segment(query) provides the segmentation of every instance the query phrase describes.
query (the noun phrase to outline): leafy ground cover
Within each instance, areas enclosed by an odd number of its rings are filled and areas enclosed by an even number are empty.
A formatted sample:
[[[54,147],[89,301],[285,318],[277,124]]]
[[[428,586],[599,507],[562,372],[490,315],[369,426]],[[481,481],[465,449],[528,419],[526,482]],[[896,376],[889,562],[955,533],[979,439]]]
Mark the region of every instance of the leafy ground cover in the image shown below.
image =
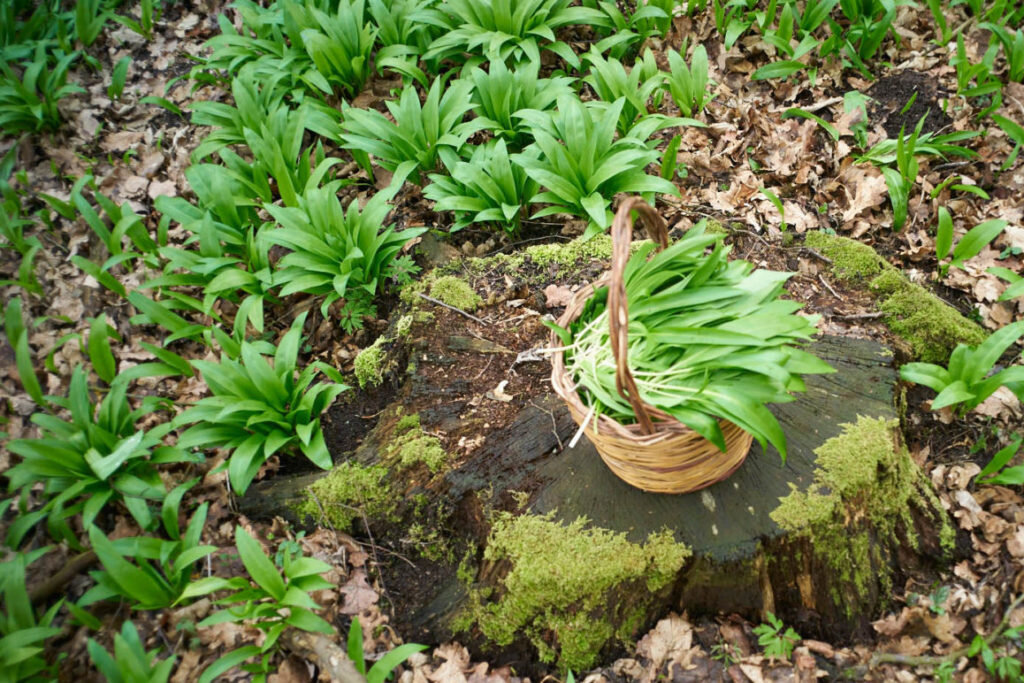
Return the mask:
[[[797,271],[788,292],[821,316],[820,330],[891,338],[907,384],[905,429],[916,461],[924,466],[959,527],[958,560],[938,577],[909,577],[862,642],[808,641],[772,616],[759,626],[734,618],[667,618],[590,680],[794,676],[1019,678],[1024,572],[1024,504],[1019,454],[1024,257],[1024,28],[1024,7],[1007,0],[911,4],[879,0],[682,2],[347,0],[332,2],[34,2],[0,2],[0,276],[3,288],[4,499],[0,668],[16,680],[102,676],[111,680],[210,680],[219,674],[308,681],[315,654],[301,648],[295,632],[323,633],[361,665],[399,643],[372,537],[251,522],[233,511],[235,495],[283,470],[330,466],[322,413],[333,403],[358,412],[357,353],[380,337],[399,288],[422,276],[428,234],[472,255],[604,232],[616,194],[643,193],[680,232],[707,216],[725,225],[734,253],[764,266]],[[402,680],[517,679],[501,661],[473,663],[462,646],[451,642],[411,659]],[[927,289],[974,322],[925,338],[908,334]],[[557,312],[567,293],[555,286],[534,305]],[[368,669],[374,681],[399,662],[397,654]]]

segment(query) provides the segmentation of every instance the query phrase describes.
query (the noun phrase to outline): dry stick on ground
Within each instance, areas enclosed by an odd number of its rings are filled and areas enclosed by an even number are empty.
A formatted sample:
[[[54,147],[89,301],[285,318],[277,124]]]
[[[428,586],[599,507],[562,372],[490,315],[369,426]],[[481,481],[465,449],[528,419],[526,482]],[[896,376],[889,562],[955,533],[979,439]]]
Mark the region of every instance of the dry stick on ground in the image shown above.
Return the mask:
[[[435,298],[429,296],[422,293],[418,293],[418,296],[430,302],[452,310],[482,325],[486,325],[487,323],[481,319],[461,309],[443,302]]]
[[[818,279],[821,284],[836,298],[841,301],[846,301],[827,281],[819,272],[818,274]]]
[[[800,246],[799,250],[809,254],[818,259],[832,266],[833,261],[816,250],[810,247],[804,246]]]
[[[546,413],[551,417],[552,423],[552,432],[558,444],[558,451],[560,452],[564,450],[564,446],[562,440],[561,440],[557,430],[557,421],[553,411],[542,407],[543,406],[538,405],[531,400],[530,405],[541,411]]]
[[[877,319],[883,317],[887,314],[883,312],[867,312],[865,313],[832,315],[832,317],[836,319],[849,320]]]
[[[916,656],[884,652],[874,654],[870,661],[871,669],[883,663],[911,666],[936,666],[948,662],[954,662],[962,656],[966,656],[972,647],[968,645],[941,656],[924,655]],[[990,646],[1002,636],[1009,626],[1012,613],[1024,600],[1024,594],[1016,598],[1007,609],[1001,622],[988,636],[984,637],[984,642]]]
[[[96,553],[90,550],[72,558],[54,575],[30,591],[29,596],[31,603],[36,604],[46,599],[61,589],[73,578],[97,561]]]
[[[286,648],[299,657],[316,663],[328,677],[334,683],[366,683],[366,679],[357,669],[353,662],[336,642],[323,634],[289,628],[281,634],[280,641]]]

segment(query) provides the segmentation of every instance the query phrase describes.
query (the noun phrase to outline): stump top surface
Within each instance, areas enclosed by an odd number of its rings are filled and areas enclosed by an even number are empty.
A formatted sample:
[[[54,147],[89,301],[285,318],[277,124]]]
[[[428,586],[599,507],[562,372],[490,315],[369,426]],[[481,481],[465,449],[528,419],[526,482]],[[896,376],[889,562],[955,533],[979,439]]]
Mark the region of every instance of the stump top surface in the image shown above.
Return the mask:
[[[666,527],[698,554],[721,560],[740,559],[752,555],[761,539],[773,537],[783,532],[768,516],[793,486],[804,489],[813,481],[816,457],[814,452],[823,442],[842,433],[841,424],[855,422],[858,416],[893,418],[895,414],[893,395],[896,377],[890,348],[876,342],[845,337],[823,337],[808,348],[838,370],[835,374],[807,376],[807,391],[790,403],[771,406],[787,437],[788,457],[785,465],[773,447],[766,452],[755,442],[744,464],[728,479],[695,493],[675,495],[646,493],[618,479],[604,464],[588,439],[582,437],[576,446],[538,464],[536,474],[545,481],[530,510],[541,514],[555,511],[556,518],[569,522],[584,514],[596,526],[626,533],[630,541],[643,541],[651,533]]]

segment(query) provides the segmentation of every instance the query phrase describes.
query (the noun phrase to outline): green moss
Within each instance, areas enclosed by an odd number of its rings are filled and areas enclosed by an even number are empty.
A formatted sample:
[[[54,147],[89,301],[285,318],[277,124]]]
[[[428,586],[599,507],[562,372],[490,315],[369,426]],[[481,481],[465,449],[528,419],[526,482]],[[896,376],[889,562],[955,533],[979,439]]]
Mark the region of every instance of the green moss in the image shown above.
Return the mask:
[[[413,322],[413,316],[409,315],[404,315],[397,320],[395,327],[395,332],[398,337],[407,337],[410,333]]]
[[[415,414],[406,415],[399,419],[394,428],[393,433],[397,436],[405,433],[413,429],[419,429],[420,425],[420,418],[418,414],[414,413]]]
[[[422,556],[433,561],[445,560],[450,563],[454,561],[453,551],[446,535],[442,534],[436,527],[414,522],[408,527],[405,540]]]
[[[571,267],[583,264],[588,264],[595,260],[606,260],[611,258],[612,241],[609,235],[599,235],[587,241],[583,241],[577,238],[566,244],[551,243],[536,245],[527,248],[520,257],[523,264],[527,258],[535,265],[542,268],[552,265],[560,267]]]
[[[884,549],[908,545],[916,548],[919,544],[911,512],[916,506],[930,514],[941,508],[929,482],[902,445],[897,447],[893,430],[897,428],[898,421],[860,417],[855,424],[844,424],[842,434],[825,442],[815,451],[818,466],[813,484],[805,491],[794,489],[770,515],[780,527],[808,540],[813,553],[829,565],[838,579],[832,586],[833,599],[850,611],[852,605],[867,597],[874,586],[879,585],[883,596],[890,592],[892,579],[888,561],[880,555]],[[943,544],[953,531],[946,516],[934,521],[940,530],[940,539]],[[929,502],[927,507],[918,503],[923,496]]]
[[[437,437],[427,434],[420,429],[420,421],[418,413],[404,416],[398,420],[392,431],[391,441],[386,445],[383,451],[385,458],[394,458],[400,467],[409,467],[422,463],[433,473],[439,472],[448,460],[448,455]]]
[[[320,525],[329,525],[337,531],[350,531],[352,522],[364,513],[369,517],[389,516],[391,496],[387,482],[388,469],[381,465],[366,467],[351,461],[347,461],[334,467],[329,474],[313,483],[306,492],[301,502],[294,508],[300,519],[310,516]]]
[[[718,221],[713,219],[707,219],[705,226],[705,232],[708,234],[721,234],[725,235],[729,234],[728,228]]]
[[[354,372],[360,388],[365,388],[369,386],[378,386],[383,382],[384,370],[384,363],[386,356],[383,346],[385,339],[382,335],[372,345],[361,350],[354,360]]]
[[[432,473],[438,472],[448,460],[448,455],[435,436],[421,434],[412,438],[404,439],[396,451],[401,467],[409,467],[423,462]]]
[[[557,271],[559,281],[573,278],[596,261],[606,261],[611,259],[611,238],[607,235],[599,235],[590,240],[584,242],[578,238],[566,243],[551,243],[535,245],[511,254],[500,253],[481,258],[470,258],[446,266],[445,271],[454,272],[466,269],[475,274],[501,272],[507,273],[522,282],[533,284],[551,284],[550,270]],[[530,271],[544,271],[539,275]]]
[[[815,249],[832,261],[832,271],[835,276],[844,280],[866,280],[877,276],[886,270],[895,270],[869,246],[859,241],[818,231],[810,231],[805,234],[805,245]]]
[[[601,649],[615,636],[626,637],[620,626],[638,623],[637,611],[646,613],[643,606],[617,599],[619,588],[623,595],[644,585],[648,603],[672,582],[691,551],[676,541],[668,531],[652,534],[644,544],[629,543],[624,534],[598,528],[588,528],[585,517],[567,525],[554,521],[551,514],[514,516],[506,513],[496,519],[486,547],[485,561],[509,563],[499,600],[486,603],[486,595],[478,591],[471,595],[471,616],[486,637],[499,645],[507,645],[523,634],[531,640],[543,661],[552,661],[557,657],[560,665],[579,671],[593,665]]]
[[[881,295],[879,309],[886,314],[886,322],[892,331],[910,344],[917,359],[926,362],[944,362],[959,343],[979,345],[987,336],[980,326],[966,319],[955,310],[920,286],[909,282],[898,272],[885,272],[871,282],[871,289]]]
[[[958,343],[976,345],[985,339],[986,334],[981,327],[965,318],[954,309],[924,288],[908,281],[900,271],[889,264],[869,246],[848,238],[813,231],[806,234],[805,243],[833,261],[831,268],[834,275],[843,280],[868,282],[871,291],[877,296],[879,310],[885,314],[885,322],[893,333],[908,343],[916,359],[927,362],[944,362]]]
[[[448,305],[469,312],[475,311],[482,301],[481,297],[473,290],[465,280],[451,275],[447,275],[435,279],[430,283],[429,296],[439,300]]]

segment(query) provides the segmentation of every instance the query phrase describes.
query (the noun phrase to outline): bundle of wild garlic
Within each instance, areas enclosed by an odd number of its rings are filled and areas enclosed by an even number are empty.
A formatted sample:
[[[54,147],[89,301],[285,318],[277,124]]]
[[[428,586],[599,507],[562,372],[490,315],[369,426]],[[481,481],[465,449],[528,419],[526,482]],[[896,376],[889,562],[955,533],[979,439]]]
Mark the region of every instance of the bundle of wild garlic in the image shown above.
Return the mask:
[[[779,424],[764,404],[793,401],[792,392],[806,389],[801,375],[835,372],[827,363],[793,345],[812,338],[817,317],[795,315],[801,304],[779,298],[790,273],[754,269],[753,265],[743,260],[727,261],[728,249],[719,235],[706,233],[703,221],[665,250],[648,259],[654,244],[643,244],[629,260],[623,273],[628,306],[628,364],[642,401],[669,414],[725,451],[725,443],[717,418],[726,418],[754,436],[763,447],[770,442],[785,460],[787,442]],[[565,366],[585,405],[624,424],[637,422],[632,405],[617,392],[607,309],[608,287],[601,287],[585,305],[579,317],[565,329],[552,325],[565,347]]]

